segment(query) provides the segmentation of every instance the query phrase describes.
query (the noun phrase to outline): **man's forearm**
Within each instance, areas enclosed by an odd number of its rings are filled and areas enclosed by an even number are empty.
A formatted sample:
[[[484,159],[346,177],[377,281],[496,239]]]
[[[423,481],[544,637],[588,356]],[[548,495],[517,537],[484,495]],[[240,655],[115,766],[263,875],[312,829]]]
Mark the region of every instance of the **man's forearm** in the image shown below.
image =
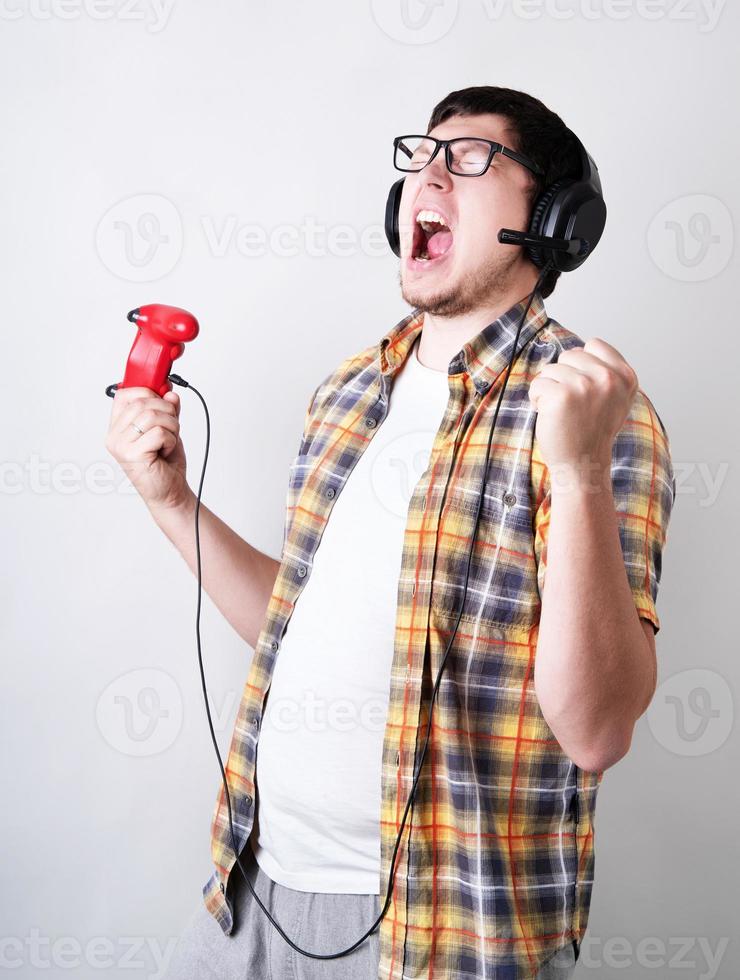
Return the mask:
[[[280,562],[252,547],[201,502],[199,510],[199,533],[201,549],[201,571],[203,588],[233,628],[253,649],[256,645],[279,567]],[[195,535],[195,519],[196,497],[193,493],[182,506],[161,511],[150,510],[155,521],[180,553],[194,574],[198,575]]]
[[[597,771],[612,765],[627,752],[635,721],[645,703],[647,692],[653,680],[650,654],[625,570],[609,473],[601,470],[593,481],[591,492],[587,492],[575,476],[564,480],[562,489],[552,488],[547,547],[547,563],[535,663],[535,689],[545,718],[567,754],[586,770]]]

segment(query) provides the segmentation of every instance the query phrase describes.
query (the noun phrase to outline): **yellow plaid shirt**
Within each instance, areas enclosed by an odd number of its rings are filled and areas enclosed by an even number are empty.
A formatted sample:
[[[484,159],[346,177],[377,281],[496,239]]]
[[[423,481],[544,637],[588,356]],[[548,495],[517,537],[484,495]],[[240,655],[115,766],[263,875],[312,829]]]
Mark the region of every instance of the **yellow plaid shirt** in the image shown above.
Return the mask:
[[[538,293],[524,323],[492,440],[492,456],[462,617],[439,685],[429,746],[397,856],[392,901],[380,925],[380,979],[534,978],[542,963],[570,941],[578,952],[587,924],[594,869],[594,812],[602,772],[583,771],[565,755],[540,710],[533,683],[550,510],[549,474],[534,436],[536,415],[528,399],[528,386],[543,366],[584,341],[548,317]],[[426,731],[431,693],[458,612],[490,425],[526,298],[465,343],[448,367],[449,400],[425,470],[413,490],[404,534],[388,712],[382,750],[380,899],[385,902],[392,854]],[[298,452],[290,467],[281,563],[240,702],[226,767],[240,852],[254,827],[255,764],[260,722],[281,639],[312,568],[312,561],[336,499],[387,413],[393,381],[422,330],[423,314],[413,310],[376,343],[344,361],[313,391]],[[667,434],[649,398],[639,388],[627,419],[614,442],[611,475],[625,568],[638,613],[660,629],[655,604],[666,532],[676,491]],[[205,904],[227,935],[234,928],[228,882],[234,868],[225,795],[220,785],[211,827],[212,875],[203,888]]]

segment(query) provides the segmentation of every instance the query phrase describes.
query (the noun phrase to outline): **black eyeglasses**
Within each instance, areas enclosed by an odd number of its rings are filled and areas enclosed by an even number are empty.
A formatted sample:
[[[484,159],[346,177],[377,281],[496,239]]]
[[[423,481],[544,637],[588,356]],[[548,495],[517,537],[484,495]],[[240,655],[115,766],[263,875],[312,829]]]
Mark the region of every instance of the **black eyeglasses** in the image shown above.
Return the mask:
[[[449,140],[442,140],[426,135],[405,135],[394,138],[394,167],[403,172],[419,172],[432,161],[440,149],[444,146],[446,166],[450,173],[461,176],[479,176],[486,172],[494,156],[498,152],[516,161],[537,175],[544,176],[544,171],[525,156],[496,142],[481,138],[460,137]]]

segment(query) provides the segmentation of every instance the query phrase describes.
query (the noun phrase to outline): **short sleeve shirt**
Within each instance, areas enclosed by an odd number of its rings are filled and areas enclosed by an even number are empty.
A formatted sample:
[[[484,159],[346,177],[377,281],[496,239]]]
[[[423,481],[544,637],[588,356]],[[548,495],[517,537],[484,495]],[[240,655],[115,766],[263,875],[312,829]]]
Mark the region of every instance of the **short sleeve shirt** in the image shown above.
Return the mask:
[[[535,436],[536,415],[527,390],[542,367],[585,341],[549,317],[538,293],[515,340],[526,297],[464,344],[448,365],[449,397],[426,468],[414,488],[408,510],[399,578],[388,713],[383,743],[381,779],[381,907],[389,886],[391,861],[427,731],[432,693],[462,602],[462,612],[434,701],[429,743],[396,855],[390,904],[380,924],[379,980],[410,978],[533,978],[544,961],[572,941],[578,949],[586,930],[594,873],[594,813],[602,772],[584,771],[565,754],[540,711],[533,683],[542,594],[547,565],[550,477]],[[307,410],[301,442],[289,472],[281,562],[243,692],[226,764],[238,848],[244,848],[254,823],[255,758],[266,695],[284,631],[312,569],[313,558],[338,495],[386,416],[394,379],[423,327],[423,314],[415,309],[369,347],[346,359],[315,388]],[[656,604],[663,552],[675,490],[668,435],[647,395],[639,388],[613,446],[611,477],[625,571],[638,615],[660,628]],[[220,786],[211,826],[213,873],[203,888],[205,904],[227,935],[233,930],[233,915],[227,888],[234,866],[226,798]],[[473,535],[489,430],[513,349],[517,349],[496,422],[477,534]],[[462,590],[472,542],[468,588]]]

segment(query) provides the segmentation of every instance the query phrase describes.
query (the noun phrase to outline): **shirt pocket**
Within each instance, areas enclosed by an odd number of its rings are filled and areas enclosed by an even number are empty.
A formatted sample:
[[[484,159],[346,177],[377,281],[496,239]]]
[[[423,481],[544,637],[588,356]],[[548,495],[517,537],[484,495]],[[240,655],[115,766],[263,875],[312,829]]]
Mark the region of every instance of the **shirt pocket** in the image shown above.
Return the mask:
[[[541,605],[537,579],[537,564],[534,545],[533,521],[534,509],[528,469],[522,466],[513,473],[497,471],[491,464],[474,545],[461,620],[494,625],[530,627],[538,621]],[[448,489],[447,500],[441,512],[430,604],[437,611],[449,615],[456,614],[462,601],[468,558],[474,530],[480,483],[480,475],[464,484],[453,482]]]

